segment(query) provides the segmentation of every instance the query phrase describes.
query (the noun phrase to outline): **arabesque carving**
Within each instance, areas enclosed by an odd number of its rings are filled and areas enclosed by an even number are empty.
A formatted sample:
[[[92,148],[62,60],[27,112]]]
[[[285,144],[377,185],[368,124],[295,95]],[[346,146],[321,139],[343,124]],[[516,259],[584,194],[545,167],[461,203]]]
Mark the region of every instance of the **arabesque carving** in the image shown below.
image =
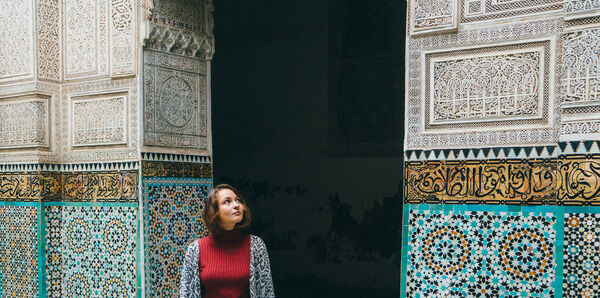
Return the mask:
[[[149,37],[145,42],[145,47],[171,53],[210,60],[213,56],[214,52],[214,36],[210,35],[204,35],[194,32],[180,29],[158,26],[154,26],[151,31]]]

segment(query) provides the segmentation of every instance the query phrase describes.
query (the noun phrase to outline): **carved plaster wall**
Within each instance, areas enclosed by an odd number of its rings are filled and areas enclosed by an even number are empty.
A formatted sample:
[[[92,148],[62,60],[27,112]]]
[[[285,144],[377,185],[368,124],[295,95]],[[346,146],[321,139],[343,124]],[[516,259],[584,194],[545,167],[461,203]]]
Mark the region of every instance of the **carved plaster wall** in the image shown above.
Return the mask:
[[[2,1],[2,7],[3,11],[0,17],[0,32],[3,36],[0,40],[0,77],[0,83],[8,81],[20,80],[34,77],[34,48],[36,47],[34,35],[34,0]]]
[[[37,95],[33,95],[11,100],[0,100],[0,148],[9,148],[13,147],[17,148],[30,147],[49,147],[49,142],[50,100],[48,97]]]
[[[208,109],[207,92],[207,62],[203,60],[146,49],[144,55],[144,146],[155,147],[173,147],[209,151],[208,138],[207,113]]]

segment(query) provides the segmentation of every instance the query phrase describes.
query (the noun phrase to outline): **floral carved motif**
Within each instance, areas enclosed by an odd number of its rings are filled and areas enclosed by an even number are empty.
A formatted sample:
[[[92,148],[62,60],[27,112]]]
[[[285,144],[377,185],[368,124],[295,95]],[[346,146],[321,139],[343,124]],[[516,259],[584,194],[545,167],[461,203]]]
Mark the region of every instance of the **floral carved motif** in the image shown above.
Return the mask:
[[[135,59],[136,55],[135,46],[135,32],[133,24],[134,22],[134,16],[132,0],[111,0],[111,49],[110,55],[111,59],[111,76],[132,75],[135,71]]]
[[[126,96],[109,96],[111,97],[80,100],[73,100],[73,146],[79,146],[122,144],[126,142]]]
[[[37,16],[38,18],[38,55],[39,63],[38,67],[39,71],[39,77],[44,79],[55,80],[60,80],[61,76],[61,52],[60,17],[59,0],[44,0],[38,2]]]
[[[97,40],[98,26],[98,8],[95,0],[83,0],[81,1],[66,1],[66,12],[65,10],[66,22],[65,26],[66,34],[65,38],[66,52],[66,69],[67,73],[72,75],[97,71],[97,62],[98,44]]]
[[[435,31],[456,29],[457,21],[456,23],[457,4],[456,0],[412,0],[412,19],[411,32],[412,34],[425,33]]]
[[[600,49],[600,28],[593,28],[569,33],[564,35],[564,45],[563,64],[566,69],[562,79],[565,97],[563,103],[587,102],[600,100],[600,59],[599,55]]]
[[[146,41],[145,46],[149,48],[177,54],[211,60],[214,53],[214,36],[210,35],[203,35],[195,32],[158,26],[154,26],[151,31],[149,37]]]
[[[2,32],[2,38],[0,38],[0,79],[7,79],[29,75],[33,72],[33,61],[34,57],[33,52],[34,42],[32,34],[33,26],[32,22],[33,16],[32,1],[28,0],[12,0],[1,2],[2,12],[0,15],[0,32]]]
[[[564,9],[565,14],[567,19],[571,19],[595,16],[600,14],[600,0],[565,0]]]
[[[456,120],[467,121],[474,121],[535,115],[539,114],[540,87],[540,74],[543,51],[538,49],[507,53],[466,58],[448,58],[432,59],[432,103],[431,124],[452,122]]]
[[[34,98],[16,101],[0,102],[0,148],[17,147],[47,147],[49,143],[48,128],[49,113],[48,112],[48,100],[40,98]]]

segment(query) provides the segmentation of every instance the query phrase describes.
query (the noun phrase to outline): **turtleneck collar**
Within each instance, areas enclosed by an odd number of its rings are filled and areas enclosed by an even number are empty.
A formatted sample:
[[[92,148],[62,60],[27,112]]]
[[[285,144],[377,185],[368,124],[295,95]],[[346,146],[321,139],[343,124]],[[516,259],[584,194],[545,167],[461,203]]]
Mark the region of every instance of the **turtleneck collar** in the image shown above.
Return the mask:
[[[233,242],[240,239],[241,238],[243,233],[238,229],[234,229],[229,231],[224,230],[220,230],[213,235],[214,239],[218,241],[219,242],[225,242],[230,243],[228,242]]]

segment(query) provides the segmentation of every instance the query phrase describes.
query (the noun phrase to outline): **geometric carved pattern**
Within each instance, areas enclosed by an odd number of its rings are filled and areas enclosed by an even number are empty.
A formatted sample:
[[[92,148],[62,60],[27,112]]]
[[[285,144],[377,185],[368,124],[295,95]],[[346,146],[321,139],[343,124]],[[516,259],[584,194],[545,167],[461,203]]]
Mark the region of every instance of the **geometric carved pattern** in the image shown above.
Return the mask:
[[[47,238],[46,255],[46,267],[47,277],[46,284],[49,297],[135,297],[137,290],[136,250],[137,244],[137,207],[107,206],[46,206],[45,213]]]
[[[145,40],[145,47],[149,48],[177,54],[209,60],[212,59],[214,52],[214,36],[210,35],[201,35],[196,32],[183,30],[170,27],[165,27],[153,25],[148,39]]]
[[[563,292],[566,297],[598,297],[600,294],[600,288],[598,288],[598,282],[600,278],[599,262],[598,257],[598,243],[600,235],[600,214],[569,213],[565,213],[564,235]]]
[[[600,155],[586,155],[584,156],[563,156],[557,159],[519,160],[443,161],[409,162],[405,163],[405,203],[415,204],[428,203],[463,204],[477,204],[564,205],[600,205]]]
[[[118,95],[99,98],[89,99],[73,99],[72,104],[72,112],[73,146],[82,146],[105,145],[122,144],[126,143],[126,102],[127,104],[126,96]]]
[[[600,15],[600,1],[596,0],[565,0],[564,8],[563,10],[565,14],[565,19],[571,19],[582,18]]]
[[[144,54],[144,146],[150,146],[207,150],[208,148],[207,130],[206,63],[201,60],[167,53],[163,53],[145,49]]]
[[[457,0],[410,0],[412,10],[410,15],[412,16],[410,29],[412,35],[434,32],[454,30],[457,28]]]
[[[553,214],[534,213],[526,215],[520,212],[437,211],[432,210],[410,210],[408,222],[408,260],[406,277],[407,297],[510,297],[518,295],[525,297],[552,297],[554,293],[555,267],[555,246],[556,232],[554,227],[556,220]]]
[[[180,282],[180,271],[187,246],[194,240],[207,235],[200,213],[212,183],[212,179],[174,178],[143,178],[144,193],[143,197],[144,205],[145,275],[146,294],[152,297],[172,297],[177,296]]]
[[[474,52],[458,51],[454,52],[428,53],[426,57],[426,84],[429,82],[426,105],[426,128],[442,124],[475,122],[476,127],[482,126],[482,121],[499,121],[542,118],[542,111],[546,111],[548,89],[544,87],[547,80],[549,64],[549,41],[503,47],[479,48]]]
[[[561,10],[563,0],[461,0],[465,2],[463,5],[464,11],[461,18],[461,23],[466,23],[486,20],[497,19],[527,14],[531,14]]]
[[[34,27],[32,22],[34,14],[32,7],[33,0],[11,0],[9,1],[2,1],[1,5],[2,9],[0,16],[0,32],[2,32],[2,38],[0,38],[0,80],[14,78],[31,75],[33,70],[34,54],[33,56],[34,41],[32,33]]]
[[[49,99],[37,96],[16,101],[0,101],[0,148],[17,147],[47,147],[49,143],[48,124],[49,126]]]
[[[563,64],[565,68],[565,73],[562,80],[564,91],[562,92],[565,96],[563,103],[571,103],[595,101],[600,101],[600,59],[598,53],[600,46],[600,28],[591,28],[565,34],[563,44]]]
[[[37,207],[31,206],[14,206],[0,205],[0,297],[38,297],[38,248]]]

